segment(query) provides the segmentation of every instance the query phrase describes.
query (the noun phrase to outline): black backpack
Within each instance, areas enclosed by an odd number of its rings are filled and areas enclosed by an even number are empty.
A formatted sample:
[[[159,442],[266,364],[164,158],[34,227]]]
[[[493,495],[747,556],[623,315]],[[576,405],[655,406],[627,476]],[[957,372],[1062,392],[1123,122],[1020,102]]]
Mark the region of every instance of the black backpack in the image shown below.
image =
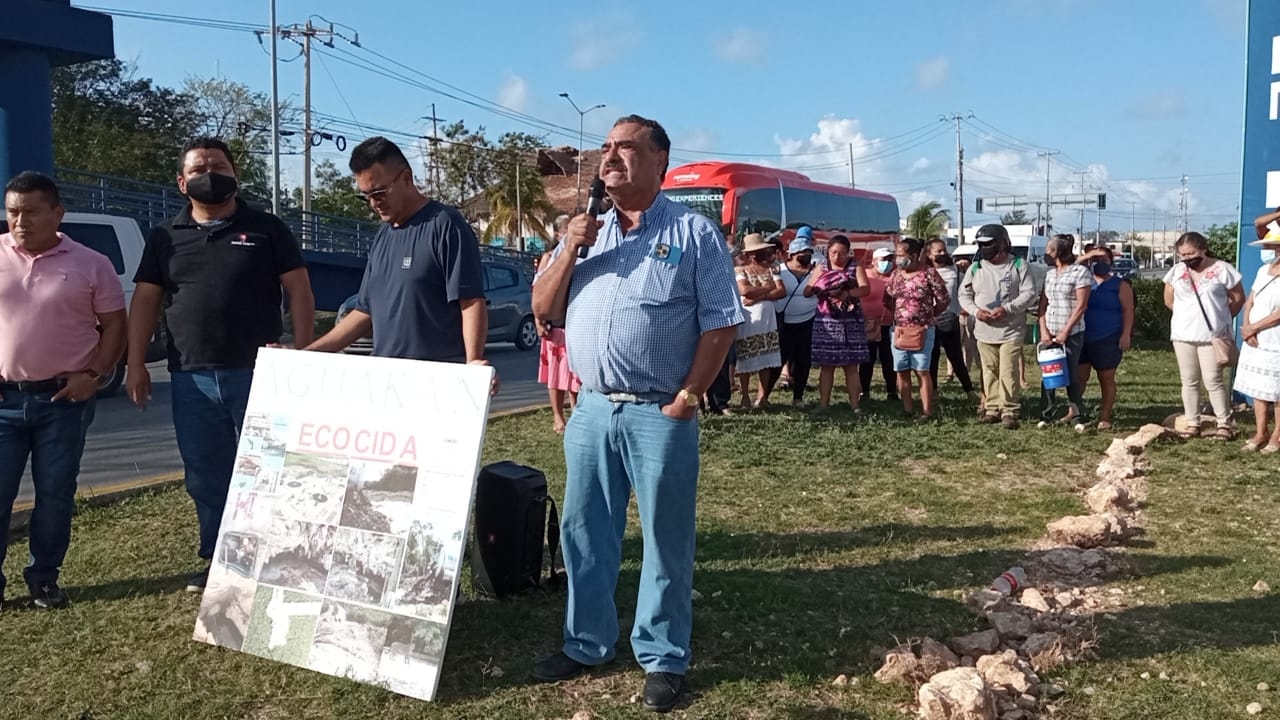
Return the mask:
[[[471,560],[474,588],[483,594],[499,598],[543,587],[542,570],[549,549],[550,567],[545,585],[549,589],[558,588],[563,581],[563,571],[556,571],[556,554],[559,548],[560,530],[558,513],[553,499],[548,495],[546,477],[541,471],[509,461],[503,461],[484,466],[478,475],[475,503],[475,540],[472,546]]]

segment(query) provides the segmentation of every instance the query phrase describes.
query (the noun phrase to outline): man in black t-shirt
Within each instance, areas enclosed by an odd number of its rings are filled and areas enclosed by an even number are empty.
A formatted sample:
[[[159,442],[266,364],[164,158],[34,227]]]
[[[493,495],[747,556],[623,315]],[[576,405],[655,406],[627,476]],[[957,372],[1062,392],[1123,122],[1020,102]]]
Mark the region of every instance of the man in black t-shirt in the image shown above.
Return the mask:
[[[373,240],[356,306],[337,326],[306,349],[336,353],[360,338],[373,334],[374,356],[488,365],[484,358],[488,321],[478,243],[472,228],[456,209],[424,196],[414,184],[411,166],[398,147],[384,138],[374,136],[354,148],[350,163],[361,196],[366,199],[384,222]]]
[[[296,346],[306,346],[313,337],[314,298],[298,244],[285,224],[276,216],[249,207],[237,198],[236,168],[229,149],[220,139],[198,138],[183,148],[177,186],[191,200],[187,209],[150,231],[134,280],[135,288],[129,315],[127,390],[132,401],[144,410],[151,397],[151,378],[145,364],[145,353],[162,311],[166,330],[175,435],[184,464],[186,486],[195,503],[199,524],[199,557],[211,560],[230,483],[258,347],[280,342],[282,289],[288,297]],[[202,592],[209,572],[207,568],[190,580],[188,591]]]

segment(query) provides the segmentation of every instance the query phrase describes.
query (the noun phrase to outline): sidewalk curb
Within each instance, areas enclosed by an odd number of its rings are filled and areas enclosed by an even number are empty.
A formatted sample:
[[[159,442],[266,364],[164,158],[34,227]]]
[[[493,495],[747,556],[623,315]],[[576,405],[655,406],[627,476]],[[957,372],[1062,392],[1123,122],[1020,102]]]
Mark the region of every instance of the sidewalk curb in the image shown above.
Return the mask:
[[[184,479],[183,471],[163,474],[112,483],[95,489],[83,488],[76,493],[77,501],[85,502],[92,505],[103,505],[157,488],[179,483]],[[10,533],[25,528],[29,521],[34,504],[31,500],[14,504],[9,529]]]
[[[77,500],[86,502],[93,505],[102,505],[154,489],[180,483],[184,477],[184,472],[173,472],[148,477],[116,482],[93,490],[86,488],[77,492]],[[15,503],[12,512],[9,531],[13,532],[25,528],[29,521],[33,505],[32,500]],[[488,416],[490,421],[497,419],[523,416],[535,413],[547,407],[548,403],[539,403],[520,407],[493,412]]]

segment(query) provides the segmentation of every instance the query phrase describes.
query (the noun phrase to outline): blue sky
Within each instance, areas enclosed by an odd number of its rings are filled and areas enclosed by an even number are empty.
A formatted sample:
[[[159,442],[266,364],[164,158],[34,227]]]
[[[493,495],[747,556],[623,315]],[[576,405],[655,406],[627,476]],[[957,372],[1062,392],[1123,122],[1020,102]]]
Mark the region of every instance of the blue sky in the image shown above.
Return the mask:
[[[857,186],[896,194],[905,213],[927,199],[954,207],[955,133],[939,116],[960,113],[966,157],[966,225],[994,218],[973,213],[975,196],[1044,195],[1044,149],[1061,150],[1049,167],[1051,193],[1080,191],[1082,170],[1086,191],[1109,193],[1102,226],[1128,231],[1132,208],[1138,229],[1175,224],[1181,174],[1188,174],[1190,227],[1227,222],[1237,217],[1243,111],[1245,0],[989,0],[967,3],[910,0],[797,3],[673,0],[535,3],[504,0],[450,4],[394,0],[365,4],[327,0],[278,0],[279,24],[302,23],[315,14],[358,31],[361,47],[321,48],[313,67],[313,108],[353,141],[373,132],[352,126],[392,129],[410,136],[428,133],[431,102],[440,118],[485,126],[491,138],[509,129],[545,133],[543,129],[457,100],[491,101],[562,129],[546,134],[551,144],[577,144],[578,114],[557,94],[567,90],[580,105],[607,104],[585,118],[592,146],[618,115],[634,112],[660,120],[673,138],[673,162],[730,157],[799,169],[817,179],[847,184],[852,142]],[[186,77],[220,75],[268,92],[270,61],[253,34],[116,17],[116,53],[161,84],[176,86]],[[161,0],[92,0],[79,6],[212,18],[268,26],[268,0],[237,0],[188,11]],[[302,62],[280,64],[280,93],[301,104]],[[298,160],[287,157],[286,177],[297,181]],[[398,73],[413,84],[375,73],[370,66]],[[294,57],[297,46],[281,41],[281,58]],[[344,157],[326,144],[319,156]]]

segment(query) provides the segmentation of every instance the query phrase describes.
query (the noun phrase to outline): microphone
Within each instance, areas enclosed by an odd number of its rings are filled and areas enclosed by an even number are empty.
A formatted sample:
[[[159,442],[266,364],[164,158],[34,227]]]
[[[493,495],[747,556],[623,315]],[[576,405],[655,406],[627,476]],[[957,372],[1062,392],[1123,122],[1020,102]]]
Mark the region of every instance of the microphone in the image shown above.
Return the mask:
[[[600,178],[596,178],[592,183],[589,189],[589,197],[586,214],[593,219],[597,217],[600,211],[603,201],[605,193],[605,184]],[[578,258],[583,259],[587,257],[589,250],[588,246],[583,245],[578,248]]]

